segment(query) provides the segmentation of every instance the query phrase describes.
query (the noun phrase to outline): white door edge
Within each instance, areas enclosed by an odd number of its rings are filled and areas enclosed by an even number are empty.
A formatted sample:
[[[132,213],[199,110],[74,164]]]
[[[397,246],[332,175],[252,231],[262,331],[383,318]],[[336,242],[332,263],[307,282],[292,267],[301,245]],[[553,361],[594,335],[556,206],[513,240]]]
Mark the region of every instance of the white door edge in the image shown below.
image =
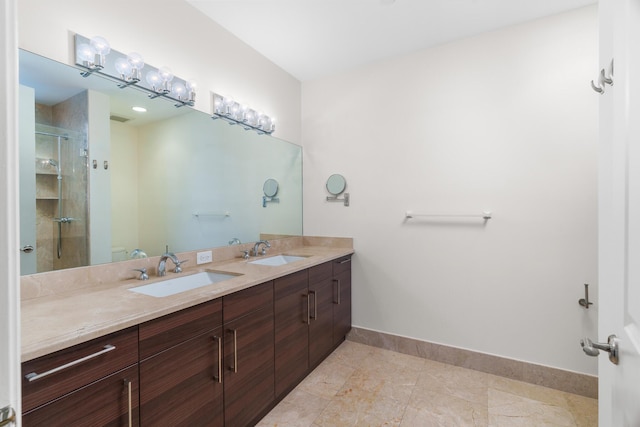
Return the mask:
[[[0,43],[0,62],[4,69],[3,78],[0,84],[0,242],[0,259],[4,260],[0,273],[0,379],[0,408],[10,405],[16,411],[18,425],[20,425],[20,350],[19,257],[18,166],[18,45],[17,22],[17,0],[4,0],[0,5],[0,21],[3,34]]]

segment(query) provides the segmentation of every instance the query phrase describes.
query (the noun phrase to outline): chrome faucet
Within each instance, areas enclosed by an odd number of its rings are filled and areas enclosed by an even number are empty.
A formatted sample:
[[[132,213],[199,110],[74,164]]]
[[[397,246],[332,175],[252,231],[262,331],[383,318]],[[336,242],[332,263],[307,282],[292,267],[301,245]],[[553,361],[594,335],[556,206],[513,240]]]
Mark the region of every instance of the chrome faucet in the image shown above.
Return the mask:
[[[162,277],[166,275],[166,263],[167,259],[172,261],[176,267],[174,271],[179,273],[183,270],[179,266],[183,263],[178,260],[175,254],[170,252],[167,252],[161,255],[159,263],[157,269],[157,275]]]
[[[270,243],[266,240],[261,240],[257,242],[256,242],[253,249],[253,255],[256,256],[262,255],[266,255],[266,249],[270,248],[271,247]],[[264,246],[261,251],[259,249],[260,245],[264,245]]]

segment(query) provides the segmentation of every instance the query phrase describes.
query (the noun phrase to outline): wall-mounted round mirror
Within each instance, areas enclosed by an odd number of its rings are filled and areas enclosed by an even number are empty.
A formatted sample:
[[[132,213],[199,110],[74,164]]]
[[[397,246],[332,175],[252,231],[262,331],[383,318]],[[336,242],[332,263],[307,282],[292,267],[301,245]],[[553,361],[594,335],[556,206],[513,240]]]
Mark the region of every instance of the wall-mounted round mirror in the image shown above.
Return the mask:
[[[278,182],[274,179],[271,178],[266,180],[263,186],[263,191],[265,196],[268,197],[274,197],[277,195],[279,186]]]
[[[328,192],[335,196],[342,194],[345,190],[346,186],[346,180],[342,175],[338,174],[332,174],[328,179],[326,183],[326,187]]]

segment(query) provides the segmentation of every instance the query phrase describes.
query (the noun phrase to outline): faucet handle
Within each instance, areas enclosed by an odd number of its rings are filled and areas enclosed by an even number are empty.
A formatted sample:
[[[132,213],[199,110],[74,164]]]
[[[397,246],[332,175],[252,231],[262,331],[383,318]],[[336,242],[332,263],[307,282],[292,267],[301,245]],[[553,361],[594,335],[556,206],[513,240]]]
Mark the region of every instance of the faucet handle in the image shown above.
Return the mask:
[[[250,258],[249,253],[251,251],[247,250],[243,250],[239,251],[242,253],[242,258],[246,260]]]
[[[182,268],[182,264],[183,264],[189,261],[187,260],[180,260],[182,261],[178,261],[175,265],[174,272],[176,273],[180,273],[183,271]]]
[[[139,280],[148,280],[149,278],[148,273],[147,275],[147,270],[144,266],[143,268],[138,269],[134,269],[132,270],[140,272],[140,275],[136,278]]]

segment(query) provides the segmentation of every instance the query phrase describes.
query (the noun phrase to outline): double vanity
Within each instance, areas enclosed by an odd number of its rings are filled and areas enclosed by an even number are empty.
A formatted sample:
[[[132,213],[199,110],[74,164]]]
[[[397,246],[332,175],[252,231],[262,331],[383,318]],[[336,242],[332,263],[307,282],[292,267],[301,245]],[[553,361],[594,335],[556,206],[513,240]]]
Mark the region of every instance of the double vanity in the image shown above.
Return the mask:
[[[262,417],[343,341],[351,326],[351,257],[353,250],[351,239],[294,237],[274,240],[268,254],[245,259],[237,254],[241,246],[213,249],[213,263],[197,265],[198,252],[178,254],[180,261],[187,260],[187,266],[182,273],[174,273],[168,268],[165,277],[156,277],[155,272],[158,257],[51,273],[23,277],[22,330],[23,425],[28,426],[46,425],[199,426],[250,426]],[[140,268],[149,270],[150,280],[136,280]]]

